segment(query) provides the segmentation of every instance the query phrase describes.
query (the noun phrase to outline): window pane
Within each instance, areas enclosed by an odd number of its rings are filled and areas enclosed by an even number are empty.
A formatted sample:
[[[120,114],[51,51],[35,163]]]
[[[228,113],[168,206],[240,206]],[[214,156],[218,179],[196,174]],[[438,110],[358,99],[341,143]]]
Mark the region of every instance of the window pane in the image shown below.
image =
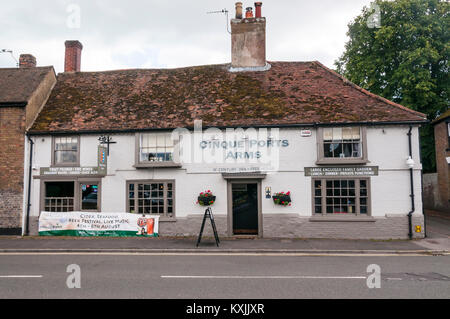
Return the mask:
[[[324,141],[332,141],[333,137],[333,132],[332,128],[324,128],[323,131],[323,137]]]
[[[73,211],[74,193],[74,182],[45,182],[45,196],[44,201],[45,205],[44,210],[52,212],[64,212]]]
[[[360,140],[360,128],[358,127],[352,127],[352,136],[353,140]]]
[[[164,134],[158,134],[156,137],[156,146],[159,147],[165,147],[166,143],[166,135]]]
[[[77,162],[78,148],[78,137],[61,137],[59,138],[55,138],[54,144],[55,160],[55,164],[69,164]]]
[[[352,130],[354,129],[350,128],[343,128],[342,130],[342,134],[343,140],[352,140],[353,135],[352,134]]]
[[[333,130],[333,141],[341,141],[342,139],[342,128],[335,128],[331,129]]]
[[[96,184],[83,184],[81,185],[82,197],[82,210],[97,210],[98,208],[98,185]]]
[[[136,201],[137,208],[135,207],[140,213],[144,212],[150,214],[159,214],[164,215],[166,210],[171,215],[168,217],[172,217],[173,211],[173,187],[172,183],[163,183],[146,183],[138,184],[138,189],[141,189],[138,193],[140,199]],[[170,191],[165,192],[166,186]],[[167,197],[167,200],[164,200],[165,196]],[[132,206],[130,203],[130,210]]]
[[[46,197],[74,197],[74,182],[47,182],[45,183],[46,189]]]
[[[173,144],[170,133],[151,133],[147,134],[141,134],[141,139],[139,152],[140,154],[140,161],[147,162],[157,162],[172,161],[174,149]]]

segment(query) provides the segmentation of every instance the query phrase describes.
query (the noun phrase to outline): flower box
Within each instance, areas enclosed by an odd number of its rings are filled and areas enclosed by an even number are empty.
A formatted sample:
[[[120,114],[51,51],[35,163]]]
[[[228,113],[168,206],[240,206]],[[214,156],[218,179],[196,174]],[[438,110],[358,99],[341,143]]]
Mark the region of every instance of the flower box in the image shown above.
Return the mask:
[[[209,190],[199,194],[197,203],[202,206],[208,206],[213,205],[216,199],[216,195],[215,197],[210,190]]]
[[[198,199],[198,204],[202,206],[207,206],[211,205],[215,202],[216,198],[216,196],[204,197],[199,196]]]
[[[285,206],[291,206],[291,201],[290,192],[286,192],[288,193],[280,192],[282,193],[275,193],[272,197],[275,204]]]

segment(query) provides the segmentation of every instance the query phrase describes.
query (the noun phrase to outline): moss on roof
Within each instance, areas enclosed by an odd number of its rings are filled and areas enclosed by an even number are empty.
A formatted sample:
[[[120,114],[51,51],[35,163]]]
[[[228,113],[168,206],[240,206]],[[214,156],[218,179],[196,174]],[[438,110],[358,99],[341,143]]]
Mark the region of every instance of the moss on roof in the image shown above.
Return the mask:
[[[57,78],[57,84],[45,106],[32,127],[31,132],[87,131],[171,128],[193,126],[194,120],[202,120],[204,126],[235,126],[362,122],[401,121],[423,121],[424,115],[373,95],[347,82],[317,62],[273,62],[270,71],[230,73],[227,65],[212,65],[173,69],[124,70],[101,72],[60,73]]]

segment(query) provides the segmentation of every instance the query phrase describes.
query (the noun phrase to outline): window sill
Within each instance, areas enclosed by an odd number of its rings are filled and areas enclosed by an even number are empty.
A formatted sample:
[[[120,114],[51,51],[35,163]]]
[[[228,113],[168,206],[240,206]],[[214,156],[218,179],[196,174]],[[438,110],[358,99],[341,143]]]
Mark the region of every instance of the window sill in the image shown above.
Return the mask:
[[[342,164],[340,165],[351,164],[361,164],[361,165],[365,164],[370,163],[370,161],[366,159],[361,159],[341,158],[336,158],[334,159],[323,159],[317,160],[315,164],[318,165],[335,165]]]
[[[133,166],[133,167],[138,169],[143,168],[181,168],[182,166],[181,164],[173,162],[155,162],[153,163],[138,163],[134,165]]]
[[[355,215],[349,216],[336,216],[332,215],[334,216],[314,216],[309,219],[309,221],[314,222],[374,222],[376,221],[373,217],[369,216],[360,216],[362,215],[356,216]]]

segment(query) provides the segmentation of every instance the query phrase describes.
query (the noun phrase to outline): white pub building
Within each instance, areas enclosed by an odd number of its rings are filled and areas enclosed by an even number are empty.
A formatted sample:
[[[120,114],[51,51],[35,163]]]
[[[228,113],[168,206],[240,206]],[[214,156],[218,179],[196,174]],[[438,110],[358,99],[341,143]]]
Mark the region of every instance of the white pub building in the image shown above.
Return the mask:
[[[29,132],[25,167],[32,167],[26,174],[31,180],[29,202],[23,213],[24,228],[37,235],[40,215],[64,216],[68,212],[106,215],[117,213],[157,216],[159,236],[196,236],[199,232],[205,207],[198,204],[198,196],[208,190],[216,197],[212,207],[219,235],[228,237],[253,236],[268,238],[420,238],[424,236],[421,185],[421,163],[419,149],[419,126],[427,122],[424,115],[375,95],[355,85],[318,62],[266,62],[265,20],[258,2],[255,16],[249,10],[244,18],[238,2],[236,18],[231,20],[232,40],[232,64],[198,66],[175,69],[139,69],[97,72],[79,72],[82,44],[77,41],[66,41],[66,72],[57,75],[57,84]]]

